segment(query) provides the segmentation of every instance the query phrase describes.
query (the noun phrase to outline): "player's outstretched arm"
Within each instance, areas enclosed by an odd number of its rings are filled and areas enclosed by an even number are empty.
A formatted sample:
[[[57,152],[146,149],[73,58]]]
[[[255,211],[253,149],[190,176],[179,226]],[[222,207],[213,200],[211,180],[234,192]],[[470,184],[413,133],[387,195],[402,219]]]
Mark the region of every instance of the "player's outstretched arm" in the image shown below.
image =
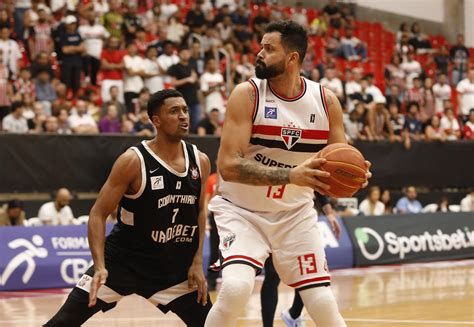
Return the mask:
[[[95,273],[89,296],[89,307],[95,306],[96,302],[97,292],[99,287],[104,284],[107,278],[107,271],[105,267],[104,256],[105,230],[106,220],[108,216],[117,206],[121,198],[129,189],[134,179],[141,180],[140,163],[139,159],[133,150],[129,150],[120,156],[115,163],[107,180],[103,186],[95,203],[90,212],[88,226],[88,239],[94,263]]]
[[[294,168],[267,167],[244,157],[244,153],[246,152],[252,132],[252,118],[256,101],[256,92],[252,85],[248,82],[244,82],[236,87],[230,96],[227,107],[223,130],[221,137],[221,145],[219,150],[218,161],[219,172],[225,181],[261,186],[272,185],[282,185],[291,183],[320,190],[329,188],[329,186],[319,181],[316,177],[328,177],[329,174],[317,169],[326,159],[311,159],[299,166]]]
[[[339,143],[343,143],[347,144],[347,140],[345,134],[343,120],[343,115],[341,106],[339,101],[337,97],[333,92],[326,88],[325,87],[325,92],[326,100],[328,108],[329,116],[330,127],[329,132],[328,144]],[[367,179],[363,186],[365,188],[368,184],[368,180],[372,175],[369,170],[371,163],[368,161],[366,161],[367,171],[368,171],[366,175]]]
[[[207,285],[202,266],[203,262],[203,246],[204,242],[207,216],[206,187],[207,179],[210,173],[210,161],[206,154],[199,152],[199,158],[201,166],[201,192],[200,197],[198,218],[199,238],[199,245],[193,260],[193,262],[188,272],[188,284],[189,288],[193,287],[195,282],[197,284],[198,294],[197,302],[203,305],[207,305]]]

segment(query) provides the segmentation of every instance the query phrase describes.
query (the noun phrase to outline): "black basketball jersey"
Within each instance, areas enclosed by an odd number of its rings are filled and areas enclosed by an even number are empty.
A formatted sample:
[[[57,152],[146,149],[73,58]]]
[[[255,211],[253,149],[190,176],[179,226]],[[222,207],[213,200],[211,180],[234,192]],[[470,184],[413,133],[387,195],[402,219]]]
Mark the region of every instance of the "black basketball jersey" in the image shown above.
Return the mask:
[[[145,141],[131,148],[140,157],[142,181],[140,189],[137,194],[123,196],[118,210],[118,221],[107,238],[106,247],[106,256],[112,254],[114,258],[121,257],[128,262],[132,262],[141,275],[154,278],[164,278],[168,279],[173,276],[178,279],[185,278],[198,247],[199,241],[198,215],[201,184],[200,164],[197,147],[191,144],[182,141],[186,165],[185,172],[178,172],[171,168],[150,149]]]

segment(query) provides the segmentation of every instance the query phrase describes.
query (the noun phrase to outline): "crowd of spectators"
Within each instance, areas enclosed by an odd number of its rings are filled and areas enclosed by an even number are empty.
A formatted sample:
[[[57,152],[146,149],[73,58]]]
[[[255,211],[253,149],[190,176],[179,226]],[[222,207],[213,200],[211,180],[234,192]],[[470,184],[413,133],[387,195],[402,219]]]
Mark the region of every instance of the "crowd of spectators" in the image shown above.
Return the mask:
[[[11,200],[0,206],[0,227],[9,226],[61,226],[86,224],[88,220],[88,216],[86,215],[77,217],[74,214],[70,206],[73,196],[67,188],[61,188],[55,191],[51,201],[49,201],[41,205],[35,217],[27,216],[24,207],[24,202],[17,199]],[[116,208],[107,218],[107,222],[113,223],[117,222],[117,212],[118,208]]]
[[[409,186],[403,189],[403,195],[395,201],[390,190],[388,189],[381,190],[379,186],[372,186],[368,188],[367,196],[357,206],[344,203],[345,199],[338,201],[334,200],[332,204],[336,211],[341,216],[353,216],[357,215],[372,216],[376,216],[398,214],[413,214],[435,212],[474,212],[474,189],[469,193],[458,203],[450,203],[448,197],[443,195],[436,203],[428,203],[423,206],[418,199],[418,194],[417,189],[413,186]]]
[[[417,191],[415,187],[411,186],[405,188],[404,195],[395,202],[389,189],[382,190],[377,186],[371,186],[368,191],[367,197],[361,201],[357,208],[351,208],[332,199],[332,205],[337,214],[344,217],[357,215],[374,216],[397,214],[412,214],[432,212],[474,212],[474,189],[469,193],[457,204],[450,203],[446,196],[442,196],[437,203],[431,203],[423,206],[417,198]],[[27,217],[24,208],[23,202],[19,200],[11,200],[0,206],[0,227],[5,226],[10,226],[75,225],[87,222],[87,216],[84,216],[85,220],[78,219],[74,215],[70,205],[72,198],[71,192],[65,188],[60,188],[55,194],[52,200],[43,204],[40,208],[36,217]],[[117,209],[107,219],[108,222],[116,222],[117,216]],[[215,173],[211,180],[214,186],[217,179]]]
[[[413,140],[453,140],[474,138],[474,68],[469,66],[470,55],[461,34],[450,48],[446,43],[433,45],[430,37],[422,32],[420,24],[402,24],[387,51],[392,54],[390,62],[384,63],[382,80],[370,61],[379,53],[374,51],[355,16],[354,5],[330,0],[321,11],[304,7],[299,1],[292,9],[263,1],[221,0],[174,1],[170,0],[86,0],[76,1],[54,0],[7,0],[0,3],[0,117],[2,131],[20,133],[123,133],[150,136],[155,132],[146,115],[146,104],[150,95],[160,89],[174,87],[183,93],[190,109],[192,131],[200,135],[208,134],[219,135],[228,94],[236,84],[254,76],[254,63],[264,25],[274,20],[291,19],[306,27],[310,36],[309,48],[301,72],[306,77],[319,82],[337,95],[343,105],[347,135],[350,140],[362,139],[372,141],[386,140],[403,142],[408,149]]]

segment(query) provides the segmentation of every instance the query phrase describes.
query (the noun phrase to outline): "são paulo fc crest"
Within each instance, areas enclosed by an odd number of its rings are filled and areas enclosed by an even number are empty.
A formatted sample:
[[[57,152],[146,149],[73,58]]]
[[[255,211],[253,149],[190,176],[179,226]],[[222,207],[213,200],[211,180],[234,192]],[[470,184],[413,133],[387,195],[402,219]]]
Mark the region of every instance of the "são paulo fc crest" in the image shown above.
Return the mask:
[[[225,251],[229,249],[231,245],[235,240],[236,236],[234,233],[230,233],[225,236],[224,237],[222,241],[222,246],[221,251]]]
[[[191,171],[191,175],[192,179],[198,179],[199,175],[199,173],[197,167],[193,167],[189,170]]]
[[[296,128],[292,128],[284,127],[281,130],[281,136],[288,150],[290,149],[300,140],[302,132],[301,129]]]

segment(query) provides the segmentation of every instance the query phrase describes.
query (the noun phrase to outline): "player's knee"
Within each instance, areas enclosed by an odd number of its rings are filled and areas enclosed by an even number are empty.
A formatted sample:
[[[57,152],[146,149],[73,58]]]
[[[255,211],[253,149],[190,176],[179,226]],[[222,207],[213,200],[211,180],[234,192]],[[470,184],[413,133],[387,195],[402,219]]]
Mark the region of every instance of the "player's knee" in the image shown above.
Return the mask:
[[[219,301],[216,303],[222,311],[230,310],[235,311],[235,308],[240,308],[244,307],[250,296],[252,292],[253,288],[253,281],[249,280],[241,279],[237,277],[231,277],[233,278],[228,278],[223,281],[219,294]]]
[[[342,327],[346,325],[342,317],[339,312],[337,304],[330,287],[316,287],[300,291],[300,294],[303,300],[305,306],[308,312],[318,326],[327,326]]]
[[[226,280],[222,283],[221,291],[225,296],[236,300],[241,299],[246,300],[250,296],[253,289],[253,281],[249,280],[241,279],[233,277]]]

